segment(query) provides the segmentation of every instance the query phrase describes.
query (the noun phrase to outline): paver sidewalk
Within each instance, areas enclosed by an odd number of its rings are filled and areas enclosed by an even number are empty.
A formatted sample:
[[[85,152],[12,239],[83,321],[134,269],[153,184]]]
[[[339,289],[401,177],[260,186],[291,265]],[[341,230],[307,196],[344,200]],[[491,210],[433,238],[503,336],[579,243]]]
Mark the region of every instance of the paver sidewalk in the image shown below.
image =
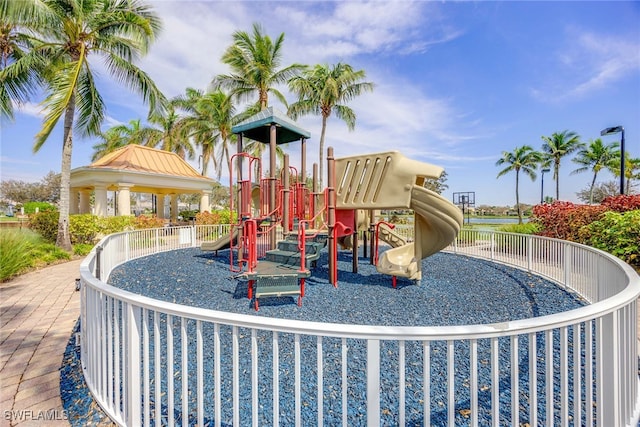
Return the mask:
[[[19,426],[69,426],[60,397],[60,369],[66,346],[79,315],[79,293],[75,291],[75,278],[79,277],[80,259],[34,271],[0,285],[0,427]]]

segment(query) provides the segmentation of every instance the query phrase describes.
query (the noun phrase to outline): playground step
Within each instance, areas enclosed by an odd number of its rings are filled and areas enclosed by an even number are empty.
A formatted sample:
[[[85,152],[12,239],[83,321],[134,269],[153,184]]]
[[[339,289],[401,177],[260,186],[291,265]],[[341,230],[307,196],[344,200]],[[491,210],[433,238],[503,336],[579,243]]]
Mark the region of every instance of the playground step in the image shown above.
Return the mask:
[[[298,276],[294,275],[295,276],[257,276],[255,283],[255,298],[259,298],[267,296],[277,296],[277,297],[289,295],[301,295],[301,289]]]
[[[276,249],[274,250],[270,250],[266,252],[266,260],[271,262],[293,266],[300,266],[300,252],[285,251],[285,250]],[[306,254],[307,263],[312,260],[311,258],[315,254]]]
[[[295,241],[287,240],[283,240],[278,242],[278,249],[284,251],[294,252],[298,252],[298,244],[297,240]],[[323,248],[318,243],[312,242],[308,242],[305,246],[305,252],[308,254],[317,252]]]

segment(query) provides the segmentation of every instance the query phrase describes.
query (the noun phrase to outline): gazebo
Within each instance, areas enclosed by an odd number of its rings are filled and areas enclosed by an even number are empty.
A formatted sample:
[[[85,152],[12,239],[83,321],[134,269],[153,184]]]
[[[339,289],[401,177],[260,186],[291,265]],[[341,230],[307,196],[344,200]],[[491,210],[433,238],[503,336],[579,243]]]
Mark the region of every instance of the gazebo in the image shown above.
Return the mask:
[[[178,194],[200,194],[200,212],[210,211],[210,197],[215,180],[201,175],[177,154],[134,144],[130,144],[104,156],[88,166],[76,168],[71,171],[70,190],[70,213],[91,213],[90,200],[91,191],[95,192],[94,214],[98,216],[107,216],[107,191],[117,191],[117,208],[116,215],[131,215],[130,193],[151,193],[157,197],[157,206],[164,207],[166,197],[170,197],[170,219],[176,222],[178,209]],[[156,213],[158,218],[165,218],[164,209],[160,207]]]

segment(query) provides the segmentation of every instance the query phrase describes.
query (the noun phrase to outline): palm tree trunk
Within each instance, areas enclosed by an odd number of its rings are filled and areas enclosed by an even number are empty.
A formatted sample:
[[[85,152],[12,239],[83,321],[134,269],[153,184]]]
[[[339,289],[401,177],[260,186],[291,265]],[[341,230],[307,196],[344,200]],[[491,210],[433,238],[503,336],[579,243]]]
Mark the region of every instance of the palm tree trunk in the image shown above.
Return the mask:
[[[323,188],[323,173],[325,160],[324,153],[324,145],[326,129],[327,121],[327,116],[323,115],[322,118],[322,124],[320,140],[319,147],[319,188],[321,192]],[[331,185],[331,183],[327,183],[327,185]]]
[[[597,176],[597,172],[595,172],[591,183],[590,189],[590,193],[589,204],[593,204],[593,192]]]
[[[58,231],[56,245],[69,253],[72,249],[70,238],[69,225],[70,199],[70,176],[72,152],[72,142],[73,134],[72,130],[75,110],[75,94],[72,94],[66,109],[64,121],[64,135],[62,155],[60,193]]]
[[[558,201],[560,200],[559,195],[559,164],[557,161],[554,166],[554,177],[556,185],[556,201]]]

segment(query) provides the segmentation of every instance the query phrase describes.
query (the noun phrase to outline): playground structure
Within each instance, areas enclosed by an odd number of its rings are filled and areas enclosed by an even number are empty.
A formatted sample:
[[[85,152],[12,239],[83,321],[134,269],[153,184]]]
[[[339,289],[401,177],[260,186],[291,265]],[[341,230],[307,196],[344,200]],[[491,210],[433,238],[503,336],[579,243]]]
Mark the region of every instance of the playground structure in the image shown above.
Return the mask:
[[[298,305],[302,304],[306,281],[324,246],[329,246],[329,282],[337,287],[337,245],[353,250],[353,270],[357,271],[358,249],[358,231],[364,231],[366,257],[367,235],[370,242],[371,261],[379,273],[391,276],[394,288],[398,277],[406,278],[419,285],[421,278],[421,260],[447,247],[456,237],[462,225],[462,213],[457,207],[436,193],[424,188],[426,179],[438,179],[444,170],[437,166],[409,159],[396,151],[334,158],[333,147],[328,149],[328,187],[318,192],[317,168],[314,164],[311,190],[306,185],[306,140],[310,135],[285,116],[270,108],[234,127],[232,131],[238,135],[237,154],[232,157],[230,175],[230,209],[238,216],[229,234],[215,241],[202,243],[202,250],[230,249],[230,269],[241,279],[247,280],[247,298],[254,301],[255,310],[259,308],[258,298],[273,296],[297,296]],[[392,231],[393,225],[373,221],[379,209],[413,209],[415,234],[412,242],[408,242]],[[289,165],[289,158],[286,154],[281,171],[276,170],[275,153],[276,145],[301,139],[301,171]],[[263,176],[261,161],[243,151],[243,136],[269,145],[269,163],[268,175]],[[382,240],[393,247],[378,257],[378,240]],[[276,240],[276,227],[281,227],[284,239]]]

